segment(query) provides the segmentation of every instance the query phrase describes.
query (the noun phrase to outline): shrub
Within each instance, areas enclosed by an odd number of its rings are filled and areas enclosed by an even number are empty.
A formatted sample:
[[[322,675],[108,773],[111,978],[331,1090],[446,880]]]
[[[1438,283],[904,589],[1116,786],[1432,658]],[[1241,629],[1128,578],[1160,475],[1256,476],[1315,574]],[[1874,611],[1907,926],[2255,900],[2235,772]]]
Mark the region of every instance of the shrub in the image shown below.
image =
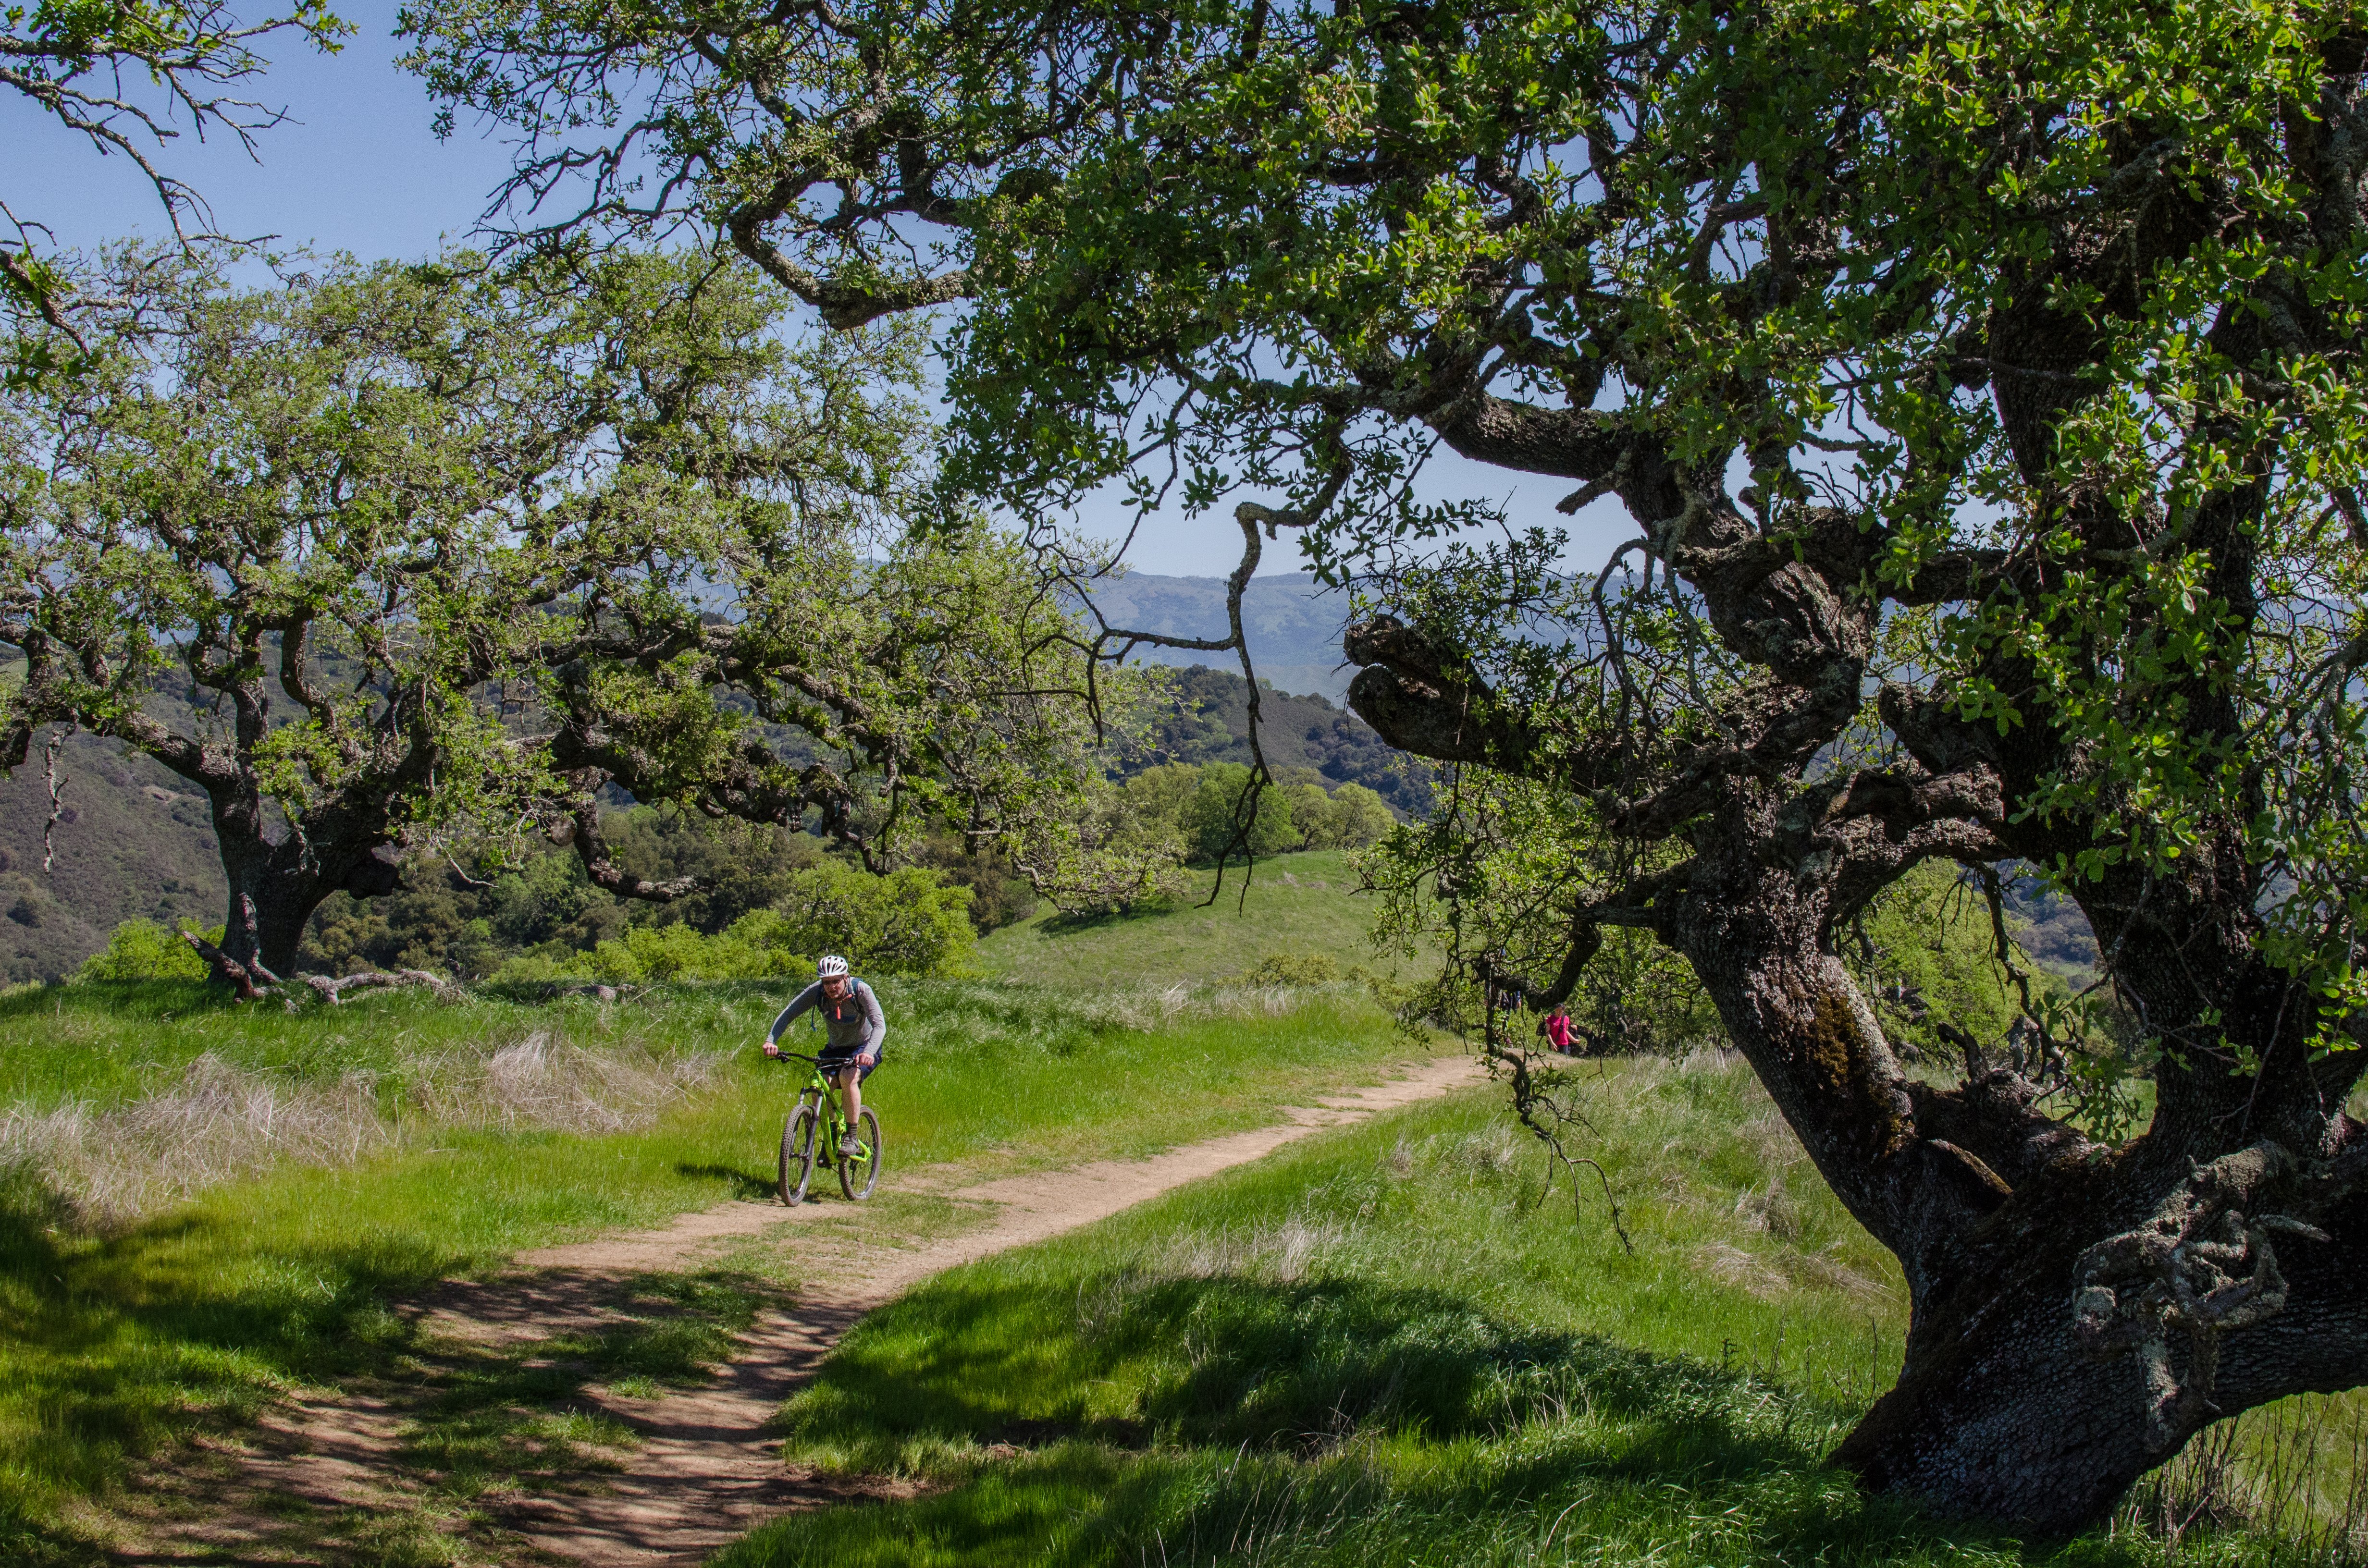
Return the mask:
[[[1335,959],[1322,953],[1281,953],[1269,956],[1244,978],[1252,985],[1292,986],[1309,986],[1333,983],[1344,978],[1344,971]]]
[[[811,959],[779,940],[779,921],[765,911],[745,915],[725,932],[709,937],[686,923],[629,927],[620,937],[599,942],[586,964],[591,976],[609,984],[650,984],[679,981],[757,979],[799,973],[810,966]]]
[[[85,960],[73,978],[75,982],[107,981],[125,982],[207,979],[207,965],[176,932],[147,918],[132,918],[116,926],[106,949]],[[217,942],[223,933],[218,928],[210,935]]]
[[[505,960],[487,979],[495,986],[533,985],[581,980],[590,977],[589,955],[547,949],[513,955]]]
[[[947,882],[938,872],[912,866],[878,878],[835,861],[826,861],[795,874],[789,892],[769,910],[745,917],[725,935],[761,942],[768,949],[809,954],[835,952],[845,956],[860,973],[918,976],[949,975],[968,970],[977,938],[968,915],[972,890]]]
[[[860,974],[939,976],[963,973],[975,949],[975,934],[969,918],[971,889],[947,883],[937,871],[910,867],[879,878],[830,860],[793,873],[789,891],[773,908],[746,913],[723,932],[708,936],[685,923],[638,926],[598,944],[591,953],[566,960],[512,960],[495,977],[502,980],[538,980],[566,975],[617,984],[649,984],[680,981],[760,979],[809,974],[816,954],[842,953]]]

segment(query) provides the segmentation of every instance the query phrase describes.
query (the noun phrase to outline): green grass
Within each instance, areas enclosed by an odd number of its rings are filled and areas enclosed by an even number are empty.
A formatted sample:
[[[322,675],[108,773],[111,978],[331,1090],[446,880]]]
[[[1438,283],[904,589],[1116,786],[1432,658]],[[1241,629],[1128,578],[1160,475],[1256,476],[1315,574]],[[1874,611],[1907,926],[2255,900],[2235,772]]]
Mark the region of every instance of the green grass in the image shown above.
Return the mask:
[[[1272,955],[1317,953],[1334,960],[1343,970],[1355,966],[1412,979],[1430,960],[1377,955],[1367,937],[1373,916],[1372,900],[1355,892],[1359,883],[1347,851],[1309,851],[1258,861],[1242,903],[1243,872],[1237,866],[1227,870],[1222,895],[1214,904],[1201,907],[1215,880],[1212,871],[1195,872],[1193,891],[1175,908],[1081,920],[1050,913],[995,932],[981,942],[979,963],[994,975],[1054,984],[1160,984],[1217,979],[1246,973]]]
[[[429,1352],[387,1301],[434,1278],[495,1267],[510,1253],[769,1192],[772,1144],[803,1074],[764,1065],[750,1046],[780,1003],[777,989],[757,986],[686,988],[606,1008],[580,1002],[537,1009],[485,1000],[452,1007],[402,994],[302,1015],[209,1004],[195,988],[63,988],[0,1003],[0,1054],[24,1103],[131,1103],[171,1091],[195,1058],[210,1053],[275,1084],[301,1089],[365,1069],[380,1075],[381,1107],[399,1118],[424,1062],[494,1050],[539,1031],[589,1049],[650,1057],[737,1051],[709,1090],[675,1104],[647,1128],[607,1136],[412,1125],[397,1152],[347,1167],[279,1168],[108,1234],[76,1233],[55,1190],[21,1169],[0,1187],[0,1560],[84,1562],[86,1547],[57,1523],[77,1500],[103,1495],[140,1457],[194,1431],[236,1424],[290,1386],[381,1374]],[[882,983],[892,1025],[887,1061],[868,1089],[886,1125],[886,1192],[913,1166],[959,1159],[1003,1168],[1145,1152],[1271,1120],[1275,1108],[1426,1052],[1353,986],[1306,994],[1280,1013],[1255,995],[1176,1006],[1151,994],[1095,1000],[988,983]],[[543,1439],[496,1421],[472,1439],[491,1449]],[[521,1407],[540,1422],[564,1390]],[[495,1367],[483,1372],[496,1394],[511,1374]]]
[[[790,1458],[828,1469],[916,1475],[931,1483],[918,1498],[791,1517],[763,1528],[716,1560],[716,1568],[967,1568],[972,1565],[1625,1563],[1731,1568],[1743,1564],[2160,1562],[2160,1542],[2125,1530],[2047,1554],[1861,1495],[1821,1458],[1896,1371],[1903,1312],[1896,1270],[1816,1181],[1740,1066],[1700,1057],[1682,1069],[1648,1062],[1622,1069],[1591,1097],[1589,1150],[1604,1158],[1637,1245],[1631,1256],[1613,1242],[1596,1198],[1576,1221],[1565,1177],[1548,1195],[1541,1153],[1512,1130],[1499,1096],[1479,1092],[1319,1139],[1063,1239],[944,1274],[860,1324],[782,1416]],[[2258,1540],[2225,1535],[2193,1561],[2264,1561]]]

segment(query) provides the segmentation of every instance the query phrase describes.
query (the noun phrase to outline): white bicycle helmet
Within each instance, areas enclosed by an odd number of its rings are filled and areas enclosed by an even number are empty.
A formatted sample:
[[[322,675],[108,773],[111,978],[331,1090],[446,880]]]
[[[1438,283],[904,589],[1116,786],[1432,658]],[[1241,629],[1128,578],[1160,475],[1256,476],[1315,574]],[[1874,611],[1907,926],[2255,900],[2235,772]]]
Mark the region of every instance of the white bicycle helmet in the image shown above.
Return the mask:
[[[846,959],[837,955],[826,955],[819,959],[816,968],[817,977],[823,979],[847,976],[849,972],[849,967]]]

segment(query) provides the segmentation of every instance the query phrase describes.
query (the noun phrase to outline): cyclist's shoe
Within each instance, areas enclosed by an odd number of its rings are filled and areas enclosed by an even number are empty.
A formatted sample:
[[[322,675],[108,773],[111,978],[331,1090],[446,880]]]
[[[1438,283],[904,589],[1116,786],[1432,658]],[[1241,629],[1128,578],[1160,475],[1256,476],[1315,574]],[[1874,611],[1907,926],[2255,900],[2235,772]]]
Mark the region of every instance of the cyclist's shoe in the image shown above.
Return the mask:
[[[860,1138],[854,1133],[850,1133],[840,1142],[838,1152],[843,1157],[853,1158],[864,1157],[867,1152]]]

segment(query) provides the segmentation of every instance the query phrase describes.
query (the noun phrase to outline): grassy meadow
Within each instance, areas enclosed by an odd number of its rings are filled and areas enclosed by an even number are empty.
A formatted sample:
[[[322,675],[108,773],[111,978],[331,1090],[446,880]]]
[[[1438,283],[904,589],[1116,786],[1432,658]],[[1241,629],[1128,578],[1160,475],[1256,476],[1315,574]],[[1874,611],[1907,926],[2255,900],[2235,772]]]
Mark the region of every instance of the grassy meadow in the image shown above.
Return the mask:
[[[2112,1529],[2044,1551],[1864,1499],[1821,1458],[1896,1373],[1905,1308],[1895,1264],[1833,1200],[1749,1074],[1732,1055],[1699,1046],[1684,1056],[1572,1065],[1568,1086],[1634,1249],[1622,1246],[1593,1173],[1554,1170],[1495,1090],[1475,1090],[1320,1136],[1074,1234],[943,1274],[860,1324],[780,1417],[788,1458],[840,1476],[907,1478],[916,1495],[784,1518],[723,1551],[717,1565],[1565,1564],[2328,1564],[2360,1562],[2368,1415],[2357,1396],[2294,1401],[2220,1428],[2137,1492]],[[788,987],[757,983],[660,986],[612,1005],[372,994],[336,1010],[231,1006],[195,984],[78,984],[0,993],[0,1562],[96,1568],[126,1474],[305,1386],[421,1391],[398,1462],[427,1490],[411,1515],[328,1523],[341,1563],[438,1568],[488,1498],[566,1467],[599,1467],[633,1438],[576,1399],[588,1383],[643,1395],[700,1381],[768,1296],[799,1284],[795,1252],[750,1250],[630,1284],[609,1327],[475,1346],[429,1339],[392,1306],[438,1278],[498,1272],[514,1253],[768,1193],[779,1119],[803,1077],[753,1051]],[[887,1064],[868,1088],[888,1134],[878,1221],[915,1234],[954,1220],[897,1174],[951,1161],[988,1175],[1147,1152],[1265,1122],[1273,1110],[1443,1048],[1403,1032],[1362,983],[1268,986],[1253,976],[1267,959],[1316,956],[1377,971],[1344,856],[1303,853],[1261,865],[1248,901],[1091,923],[1031,922],[989,937],[974,979],[878,983],[893,1021]]]
[[[941,1275],[860,1325],[781,1418],[790,1460],[847,1473],[897,1473],[924,1483],[918,1497],[783,1518],[719,1556],[715,1568],[985,1568],[991,1564],[1515,1565],[2096,1564],[2335,1562],[2358,1560],[2327,1464],[2303,1461],[2304,1443],[2356,1444],[2362,1427],[2351,1403],[2310,1399],[2258,1416],[2224,1448],[2248,1452],[2216,1472],[2192,1456],[2140,1491],[2111,1529],[2045,1550],[1865,1498],[1822,1457],[1896,1373],[1905,1311],[1896,1267],[1824,1190],[1747,1071],[1730,1055],[1614,1064],[1590,1088],[1586,1110],[1635,1251],[1622,1250],[1592,1182],[1580,1202],[1485,1090],[1302,1144],[1069,1236]]]
[[[387,1303],[437,1278],[495,1269],[515,1250],[665,1220],[730,1199],[768,1196],[780,1119],[803,1075],[756,1055],[783,988],[758,984],[682,986],[606,1006],[582,999],[530,1007],[487,997],[449,1006],[409,994],[373,995],[336,1010],[228,1006],[194,985],[34,987],[0,997],[0,1561],[84,1562],[89,1544],[62,1523],[166,1443],[247,1418],[263,1402],[296,1386],[373,1375],[416,1354],[416,1332]],[[1376,1076],[1438,1046],[1408,1037],[1357,986],[1286,992],[1176,986],[1080,994],[985,981],[888,982],[879,986],[893,1021],[886,1062],[866,1096],[885,1121],[886,1172],[962,1160],[991,1173],[1150,1151],[1265,1122],[1281,1104]],[[565,1393],[515,1358],[469,1370],[494,1412]],[[515,1419],[483,1426],[462,1410],[444,1435],[483,1471],[521,1437]],[[795,1282],[713,1280],[708,1316],[728,1327],[754,1290]],[[610,1355],[614,1372],[689,1362],[635,1343]]]
[[[1192,871],[1192,890],[1177,908],[1081,919],[1047,912],[992,933],[980,942],[979,963],[995,976],[1053,984],[1158,984],[1220,980],[1247,973],[1269,958],[1316,954],[1341,966],[1413,979],[1430,960],[1375,952],[1367,937],[1373,917],[1372,900],[1356,892],[1359,883],[1349,851],[1302,851],[1257,861],[1245,886],[1242,868],[1228,868],[1219,898],[1205,905],[1216,876],[1206,869]]]

